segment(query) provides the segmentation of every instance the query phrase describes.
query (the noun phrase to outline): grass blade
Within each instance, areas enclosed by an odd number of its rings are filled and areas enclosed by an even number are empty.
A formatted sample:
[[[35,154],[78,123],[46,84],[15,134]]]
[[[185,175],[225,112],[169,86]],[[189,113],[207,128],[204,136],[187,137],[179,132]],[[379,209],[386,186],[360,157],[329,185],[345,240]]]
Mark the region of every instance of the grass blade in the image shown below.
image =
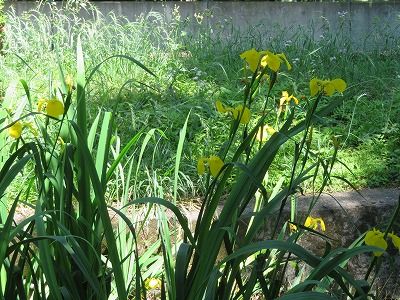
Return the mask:
[[[177,196],[177,189],[178,183],[179,169],[183,148],[183,146],[185,139],[187,129],[188,119],[189,121],[190,111],[187,116],[186,120],[182,129],[180,130],[179,137],[178,147],[177,147],[175,164],[174,179],[173,199],[173,203],[176,204]]]

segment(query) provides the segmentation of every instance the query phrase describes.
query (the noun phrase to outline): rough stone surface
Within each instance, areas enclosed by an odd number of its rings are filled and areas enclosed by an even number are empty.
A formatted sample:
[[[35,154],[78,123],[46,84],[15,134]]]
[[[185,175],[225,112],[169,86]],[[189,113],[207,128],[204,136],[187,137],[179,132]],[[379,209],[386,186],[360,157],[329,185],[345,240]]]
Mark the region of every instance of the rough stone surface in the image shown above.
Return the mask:
[[[400,189],[366,189],[358,193],[354,191],[331,194],[323,194],[311,212],[310,216],[317,217],[322,217],[326,225],[326,235],[334,239],[334,246],[339,247],[348,247],[362,233],[373,227],[381,227],[391,216],[399,200]],[[298,201],[300,214],[307,214],[309,204],[313,198],[307,197],[299,197]]]
[[[347,247],[364,232],[374,227],[383,229],[391,217],[399,200],[400,189],[370,189],[368,190],[363,190],[360,195],[355,192],[351,192],[337,193],[333,195],[323,195],[316,206],[312,211],[312,215],[322,217],[325,221],[327,228],[326,234],[333,239],[333,247]],[[399,299],[400,295],[400,252],[389,243],[388,249],[382,257],[382,266],[375,280],[374,290],[376,290],[378,299]],[[348,268],[349,272],[353,274],[357,279],[363,279],[370,263],[372,258],[370,254],[357,256],[349,261]],[[311,238],[303,241],[305,247],[311,247],[315,245],[317,252],[321,253],[324,243],[315,238]],[[396,234],[400,235],[398,226]]]
[[[308,215],[315,217],[320,217],[324,220],[326,227],[325,235],[332,239],[330,241],[333,249],[341,247],[348,247],[365,232],[374,227],[384,230],[385,226],[390,219],[399,201],[400,189],[396,188],[389,189],[367,189],[363,190],[358,193],[354,191],[341,192],[332,194],[322,194],[309,214],[309,209],[310,205],[315,199],[309,196],[301,196],[297,198],[298,210],[299,217],[303,216],[303,220]],[[377,299],[400,299],[400,252],[389,243],[389,247],[382,257],[382,267],[377,275],[373,289],[377,294]],[[347,266],[348,271],[358,279],[363,279],[366,273],[372,258],[372,254],[366,254],[357,256],[350,260]],[[326,244],[322,238],[310,234],[306,234],[300,239],[299,244],[305,248],[320,256],[324,254]],[[271,237],[271,224],[274,224],[275,220],[271,219],[259,234],[258,239],[267,239]],[[281,220],[285,221],[289,219],[290,211],[288,207],[285,207]],[[397,227],[396,235],[400,235],[400,228]]]

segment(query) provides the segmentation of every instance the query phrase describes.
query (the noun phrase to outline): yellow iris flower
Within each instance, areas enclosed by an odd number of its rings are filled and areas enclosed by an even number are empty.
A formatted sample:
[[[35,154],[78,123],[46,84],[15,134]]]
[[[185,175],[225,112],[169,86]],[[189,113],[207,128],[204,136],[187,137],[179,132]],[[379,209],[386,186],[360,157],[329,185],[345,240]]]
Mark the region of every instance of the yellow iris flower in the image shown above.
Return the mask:
[[[240,123],[245,124],[249,123],[251,115],[251,112],[249,108],[245,107],[242,106],[244,105],[239,105],[234,108],[233,107],[225,106],[221,101],[217,100],[215,103],[217,111],[221,113],[231,113],[233,118],[236,120],[240,119],[239,120]]]
[[[280,103],[281,107],[285,102],[289,104],[292,99],[297,106],[299,103],[299,101],[293,94],[289,96],[288,92],[286,91],[282,91],[282,97],[280,99]]]
[[[265,51],[258,51],[254,48],[246,51],[240,54],[240,57],[246,61],[250,70],[255,73],[259,65],[264,68],[267,67],[271,69],[272,71],[276,72],[280,69],[281,63],[285,63],[288,70],[291,70],[291,66],[284,53],[275,54],[267,50]]]
[[[265,51],[265,55],[262,57],[261,62],[261,66],[266,67],[264,66],[268,66],[272,71],[276,72],[280,69],[281,63],[285,62],[287,69],[290,71],[292,67],[291,66],[285,55],[286,54],[281,53],[279,54],[275,54],[269,51]]]
[[[38,101],[38,111],[42,112],[43,111],[48,115],[55,118],[59,116],[64,114],[64,104],[56,98],[48,99],[43,99],[43,98]]]
[[[224,165],[224,163],[220,157],[216,156],[211,156],[208,158],[203,157],[198,160],[197,165],[197,170],[199,175],[201,175],[205,173],[206,168],[206,164],[208,165],[211,175],[215,177],[217,176]]]
[[[321,218],[314,218],[310,216],[308,216],[305,221],[304,226],[310,228],[314,230],[316,230],[320,227],[322,231],[325,231],[326,229],[325,223],[323,219]]]
[[[17,121],[10,127],[8,129],[9,136],[15,139],[18,139],[21,135],[23,129],[23,125],[22,124],[20,121]]]
[[[341,93],[346,89],[347,85],[345,81],[339,78],[338,78],[331,80],[322,80],[315,78],[313,78],[310,82],[310,96],[314,96],[320,92],[322,92],[326,95],[328,96],[332,96],[335,92],[336,91],[341,92]]]
[[[369,246],[373,246],[378,247],[384,249],[381,251],[374,251],[374,255],[377,256],[381,256],[387,248],[388,244],[384,238],[384,233],[374,228],[373,229],[367,232],[365,237],[364,240],[365,244]]]
[[[278,113],[279,116],[281,112],[285,110],[286,105],[288,105],[292,99],[296,106],[299,102],[299,101],[293,94],[289,96],[289,93],[286,91],[282,91],[282,96],[280,99]]]

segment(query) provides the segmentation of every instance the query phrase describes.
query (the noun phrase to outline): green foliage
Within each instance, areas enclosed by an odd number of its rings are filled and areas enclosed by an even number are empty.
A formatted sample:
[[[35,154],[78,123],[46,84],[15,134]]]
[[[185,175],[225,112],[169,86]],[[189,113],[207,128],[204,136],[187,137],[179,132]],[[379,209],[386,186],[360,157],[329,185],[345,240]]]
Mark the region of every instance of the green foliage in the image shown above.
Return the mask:
[[[369,280],[373,269],[378,268],[383,257],[373,256],[364,280],[357,280],[344,269],[351,258],[364,253],[382,253],[382,241],[390,236],[394,242],[398,237],[391,233],[400,213],[400,203],[382,232],[370,231],[360,237],[348,248],[331,249],[330,239],[324,233],[323,220],[297,214],[295,194],[305,188],[315,193],[315,199],[309,208],[310,212],[319,196],[337,178],[344,182],[354,173],[368,185],[378,184],[390,176],[391,182],[398,179],[398,107],[394,99],[386,99],[382,107],[364,99],[364,94],[379,97],[399,79],[363,78],[365,70],[373,65],[381,72],[392,75],[391,61],[378,63],[374,53],[359,56],[348,47],[338,56],[337,41],[328,37],[317,42],[302,36],[284,46],[280,40],[268,41],[270,47],[283,52],[293,61],[293,71],[283,70],[284,56],[265,52],[256,57],[257,67],[250,72],[238,54],[249,47],[247,36],[234,35],[231,41],[213,40],[206,26],[193,35],[181,34],[187,25],[176,10],[172,22],[165,22],[161,15],[152,13],[132,24],[111,16],[110,24],[89,5],[86,11],[95,15],[95,21],[86,21],[76,15],[82,3],[62,9],[52,6],[50,16],[38,12],[21,18],[10,16],[6,53],[2,67],[5,95],[0,108],[0,259],[0,299],[144,299],[157,297],[163,299],[249,299],[253,296],[271,299],[325,299],[334,298],[367,299],[372,292]],[[180,200],[189,194],[204,194],[193,230],[180,209]],[[298,244],[300,237],[310,234],[325,242],[325,252],[321,257]],[[309,97],[309,80],[326,74],[326,78],[335,79],[340,72],[350,86],[319,80],[317,88]],[[312,270],[300,272],[291,285],[284,287],[284,277],[291,264],[309,266]],[[13,220],[17,208],[23,204],[33,206],[34,214],[16,225]],[[357,112],[373,112],[374,127],[365,123]],[[342,68],[326,68],[333,54]],[[290,206],[290,220],[284,219],[283,209]],[[378,163],[382,153],[390,164]],[[269,226],[266,237],[259,238],[265,226]],[[363,90],[356,83],[372,83]],[[223,35],[225,22],[215,36]],[[249,209],[250,221],[243,222]],[[359,63],[353,69],[349,59]],[[153,239],[146,242],[149,231]],[[36,53],[41,48],[43,57]]]
[[[275,36],[286,37],[284,41],[280,38],[263,40],[257,27],[246,33],[240,33],[230,26],[229,20],[217,21],[214,26],[212,36],[206,24],[212,17],[204,13],[193,34],[189,34],[192,20],[182,19],[177,8],[173,13],[173,19],[167,22],[161,14],[153,12],[139,17],[136,22],[129,22],[112,14],[103,16],[91,6],[83,2],[74,5],[68,2],[64,8],[51,6],[52,14],[46,15],[37,9],[20,18],[11,13],[9,18],[7,34],[7,56],[2,69],[4,76],[3,89],[15,84],[10,79],[29,75],[28,84],[44,97],[50,93],[43,83],[48,80],[47,71],[56,72],[54,62],[59,60],[68,74],[74,76],[76,69],[73,63],[75,38],[80,33],[87,55],[87,66],[91,68],[110,54],[128,54],[135,57],[153,71],[158,77],[148,77],[143,72],[122,60],[111,60],[104,63],[89,83],[88,94],[91,100],[88,106],[89,120],[97,116],[97,107],[108,109],[117,109],[116,121],[119,125],[119,133],[123,143],[130,139],[130,132],[137,131],[149,124],[162,130],[164,134],[156,138],[157,152],[149,149],[148,153],[155,153],[156,157],[144,157],[145,164],[150,165],[154,158],[158,167],[155,171],[163,177],[165,182],[172,182],[174,159],[163,159],[173,156],[179,128],[183,127],[183,118],[192,108],[194,117],[188,123],[187,146],[181,159],[186,180],[180,181],[179,189],[182,197],[193,197],[201,191],[190,192],[197,183],[193,162],[194,158],[213,152],[222,141],[218,137],[229,129],[224,121],[217,117],[211,104],[218,99],[233,105],[240,102],[242,64],[237,54],[257,41],[258,47],[266,47],[285,52],[295,68],[288,76],[286,82],[278,82],[273,97],[278,102],[282,90],[287,90],[299,97],[307,93],[309,78],[321,74],[329,78],[337,74],[347,78],[349,99],[339,108],[329,121],[330,127],[320,132],[319,151],[328,151],[331,133],[337,135],[344,151],[366,159],[363,143],[375,142],[378,135],[383,144],[391,140],[387,133],[398,126],[400,108],[397,99],[399,80],[396,45],[387,44],[399,42],[379,24],[365,40],[371,49],[354,48],[346,33],[346,21],[342,23],[342,34],[337,35],[330,30],[329,24],[322,28],[322,38],[315,41],[312,35],[315,28],[311,27],[290,30],[274,28]],[[376,177],[374,185],[385,185],[389,182],[398,182],[398,177],[390,171]],[[374,172],[373,167],[359,177],[347,177],[358,187],[369,186],[363,178]],[[398,165],[397,155],[390,155],[386,161],[388,165]],[[287,154],[281,157],[281,164],[290,165],[291,149]],[[93,19],[84,19],[76,14],[79,10],[93,16]],[[377,147],[376,157],[385,157],[384,147]],[[394,152],[398,145],[388,142],[389,152]],[[273,169],[278,178],[284,176],[277,167]],[[362,164],[352,161],[357,169],[365,169]],[[342,189],[343,185],[333,183],[332,189]],[[169,195],[173,193],[168,184],[164,188]],[[370,115],[371,122],[365,122],[365,115]],[[36,55],[36,49],[41,49],[42,55]],[[53,49],[64,49],[61,54]],[[144,174],[141,181],[148,180]],[[326,70],[327,65],[333,67]]]
[[[4,11],[4,0],[1,0],[0,3],[0,26],[3,27],[6,21],[6,19]]]
[[[78,39],[77,61],[78,65],[76,101],[72,101],[72,89],[63,81],[59,91],[61,95],[65,113],[61,111],[62,119],[34,114],[32,120],[38,128],[37,134],[14,142],[16,152],[4,163],[2,171],[8,174],[3,180],[3,193],[16,175],[9,167],[15,168],[26,163],[28,157],[34,165],[34,171],[31,175],[36,187],[35,216],[24,221],[16,227],[10,227],[19,196],[15,200],[11,213],[3,221],[7,225],[3,228],[2,255],[11,257],[12,265],[4,264],[6,276],[13,279],[2,281],[2,299],[25,298],[31,293],[37,297],[45,294],[44,285],[47,285],[49,297],[53,299],[73,298],[78,299],[106,299],[111,291],[111,275],[115,278],[114,284],[120,299],[126,299],[127,295],[114,235],[105,200],[106,178],[105,174],[108,160],[109,142],[111,138],[111,113],[105,113],[101,120],[102,126],[97,147],[89,149],[88,141],[93,139],[92,135],[96,134],[96,127],[88,136],[86,119],[85,78],[82,50]],[[101,258],[101,246],[103,235],[109,249],[108,258],[112,266],[112,274]],[[25,264],[29,268],[28,283],[34,282],[33,291],[21,286]],[[63,137],[69,141],[66,145],[59,136],[63,126],[67,131]],[[26,122],[30,115],[18,117],[17,122]],[[45,111],[49,115],[53,114],[49,100]],[[25,154],[24,158],[19,160],[12,166],[16,154],[20,157]],[[44,276],[46,280],[39,286],[36,281]],[[31,104],[30,91],[26,89],[26,96]],[[38,253],[32,252],[31,247],[37,247]],[[28,110],[32,109],[32,105],[28,105]],[[21,280],[18,285],[14,280]],[[19,262],[15,263],[18,254]],[[17,141],[23,142],[21,147]],[[32,236],[33,228],[36,233]],[[71,118],[66,115],[77,116]]]

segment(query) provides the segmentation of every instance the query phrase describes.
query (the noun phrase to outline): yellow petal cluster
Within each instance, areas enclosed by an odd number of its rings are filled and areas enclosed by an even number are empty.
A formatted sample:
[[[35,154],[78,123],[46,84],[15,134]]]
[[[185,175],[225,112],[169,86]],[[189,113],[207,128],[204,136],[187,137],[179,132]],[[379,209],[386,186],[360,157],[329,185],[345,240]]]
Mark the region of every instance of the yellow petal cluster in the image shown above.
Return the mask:
[[[161,284],[162,284],[160,279],[156,278],[147,278],[145,281],[145,286],[146,290],[150,290],[159,289],[161,288]]]
[[[62,102],[56,98],[46,99],[43,98],[38,100],[38,111],[40,112],[44,112],[48,115],[52,117],[57,117],[64,114],[64,106],[63,102]]]
[[[385,239],[384,238],[384,233],[374,228],[373,229],[367,232],[365,237],[364,240],[365,244],[369,246],[373,246],[378,247],[384,249],[381,251],[375,251],[374,254],[376,256],[381,256],[385,250],[386,250],[388,245]]]
[[[347,85],[345,81],[339,78],[338,78],[331,80],[322,80],[315,78],[313,78],[310,82],[310,96],[314,96],[320,92],[321,92],[328,96],[332,96],[336,91],[341,92],[341,93],[346,89]]]
[[[293,101],[296,105],[300,102],[299,101],[293,94],[289,96],[289,93],[286,91],[282,91],[282,96],[280,99],[279,104],[278,115],[283,111],[285,110],[286,105],[288,105],[293,99]]]
[[[289,93],[286,91],[282,91],[282,97],[280,99],[280,105],[282,106],[286,103],[290,103],[290,102],[292,99],[297,106],[299,102],[299,101],[293,94],[289,96]]]
[[[286,65],[288,70],[291,70],[291,66],[284,53],[275,54],[267,50],[258,52],[255,48],[251,49],[246,51],[241,54],[240,53],[240,57],[245,60],[249,68],[252,72],[256,72],[259,64],[263,68],[267,67],[276,73],[280,68],[281,64],[284,62]]]
[[[221,101],[217,100],[215,103],[217,111],[221,113],[230,113],[235,120],[239,120],[240,123],[245,124],[249,123],[251,115],[251,113],[250,109],[240,104],[234,108],[233,107],[225,106]]]
[[[314,230],[316,230],[320,227],[322,231],[325,231],[326,229],[325,223],[323,219],[321,218],[314,218],[310,216],[308,216],[305,221],[304,226],[310,228]]]
[[[23,128],[22,122],[18,121],[8,128],[8,130],[9,136],[15,139],[18,139],[21,135]]]
[[[261,60],[261,66],[264,67],[266,66],[272,70],[272,71],[276,72],[280,69],[281,63],[285,63],[288,70],[291,70],[291,66],[284,53],[275,54],[269,51],[264,51],[265,53]]]
[[[374,254],[376,256],[381,256],[388,246],[387,242],[384,237],[384,233],[374,228],[373,229],[367,232],[365,236],[364,241],[366,245],[378,247],[384,249],[381,251],[375,251]],[[397,248],[400,252],[400,237],[396,235],[393,233],[388,233],[387,237],[391,238],[393,244],[395,248]]]
[[[205,157],[200,158],[197,163],[197,170],[199,175],[200,175],[204,174],[206,169],[206,165],[208,165],[211,175],[215,177],[217,176],[224,165],[224,163],[220,157],[216,156],[211,156],[207,158]]]

